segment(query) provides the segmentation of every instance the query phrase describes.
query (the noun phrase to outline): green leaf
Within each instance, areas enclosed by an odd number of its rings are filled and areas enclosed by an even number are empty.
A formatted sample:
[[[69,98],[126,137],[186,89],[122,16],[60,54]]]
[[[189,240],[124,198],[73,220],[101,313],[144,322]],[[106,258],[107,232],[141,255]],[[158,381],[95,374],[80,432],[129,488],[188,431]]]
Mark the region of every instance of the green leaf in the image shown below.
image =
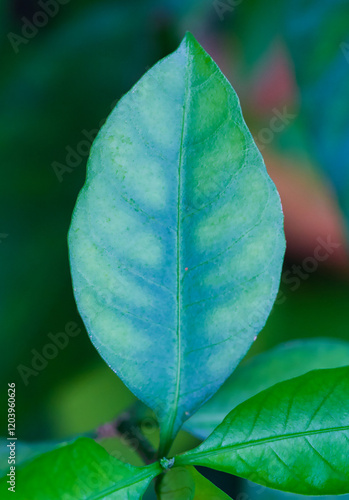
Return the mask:
[[[16,472],[16,497],[20,500],[75,500],[85,499],[94,500],[108,498],[120,500],[137,500],[141,498],[153,478],[162,472],[160,467],[157,463],[146,467],[135,467],[124,463],[112,457],[99,445],[90,439],[80,438],[72,444],[58,448],[40,456]],[[0,482],[1,486],[8,487],[6,482],[8,478],[5,476]]]
[[[302,376],[273,386],[240,405],[229,414],[223,422],[204,443],[194,450],[176,458],[176,465],[196,464],[235,474],[260,484],[285,491],[309,495],[341,494],[349,493],[349,476],[348,467],[349,445],[349,366],[335,369],[312,371]]]
[[[40,455],[56,448],[68,442],[56,441],[28,442],[16,441],[16,467],[24,463],[29,460],[31,460]],[[7,475],[9,468],[8,460],[9,456],[7,444],[10,442],[5,438],[0,438],[0,477]]]
[[[290,493],[283,492],[252,483],[248,481],[243,481],[243,484],[241,496],[242,499],[259,500],[339,500],[337,495],[325,495],[320,497],[316,496],[301,495]],[[341,495],[339,498],[341,500],[349,500],[349,495]]]
[[[138,397],[155,410],[161,425],[161,452],[165,454],[182,423],[212,396],[240,361],[265,323],[277,293],[284,250],[283,218],[278,194],[265,169],[262,158],[243,119],[236,94],[215,63],[191,35],[187,34],[177,51],[154,66],[117,105],[94,143],[89,161],[87,180],[76,205],[69,236],[70,256],[74,289],[79,310],[94,344],[107,362]]]
[[[305,129],[310,147],[317,164],[321,166],[332,182],[337,194],[339,202],[346,218],[347,228],[349,230],[349,115],[347,111],[349,104],[348,92],[349,78],[349,32],[347,19],[349,15],[349,3],[342,0],[324,0],[320,3],[315,1],[296,0],[287,3],[285,33],[289,51],[292,57],[295,74],[299,86],[302,105],[301,111],[305,121]],[[326,38],[322,36],[326,29]]]
[[[175,467],[171,469],[161,477],[158,485],[157,486],[157,493],[159,500],[228,500],[231,498],[195,470],[195,468],[191,466],[185,467]]]
[[[202,408],[186,423],[185,428],[194,435],[205,440],[221,422],[232,409],[253,396],[275,384],[304,374],[314,369],[336,368],[342,366],[349,365],[349,343],[339,339],[317,338],[283,343],[272,349],[256,356],[242,363],[207,404]]]
[[[144,462],[140,456],[137,451],[136,443],[126,435],[124,438],[121,434],[121,437],[104,438],[96,440],[110,455],[117,459],[130,464],[137,466],[143,466]]]
[[[16,441],[16,466],[21,465],[43,454],[60,447],[65,446],[76,440],[77,436],[68,440],[54,441],[46,441],[32,442]],[[132,442],[129,443],[127,439],[120,437],[113,437],[111,438],[95,438],[96,442],[102,446],[110,455],[123,461],[138,466],[145,465],[132,446]],[[8,458],[8,442],[7,438],[0,438],[0,477],[7,474],[9,469]],[[91,438],[94,432],[91,432]]]

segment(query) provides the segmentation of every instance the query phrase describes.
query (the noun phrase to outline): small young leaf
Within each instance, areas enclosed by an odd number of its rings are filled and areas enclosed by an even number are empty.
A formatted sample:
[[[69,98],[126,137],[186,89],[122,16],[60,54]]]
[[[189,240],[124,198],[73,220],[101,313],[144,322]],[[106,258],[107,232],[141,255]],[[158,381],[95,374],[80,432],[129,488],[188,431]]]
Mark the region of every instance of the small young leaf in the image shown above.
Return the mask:
[[[196,471],[195,467],[189,466],[184,467],[175,467],[162,476],[157,487],[157,493],[159,500],[228,500],[231,498]]]
[[[349,342],[340,339],[322,338],[315,338],[283,343],[268,351],[258,355],[241,364],[208,403],[195,414],[185,425],[185,429],[201,439],[206,439],[228,414],[236,406],[269,387],[277,383],[300,376],[312,370],[319,369],[334,368],[349,365]]]
[[[89,438],[81,438],[71,444],[51,451],[40,456],[16,471],[16,499],[21,500],[81,500],[85,499],[96,500],[107,498],[118,500],[139,500],[154,477],[161,473],[161,469],[157,463],[146,467],[135,467],[124,463],[112,457],[99,445]],[[0,486],[7,489],[6,476],[0,480]]]
[[[165,454],[182,423],[213,395],[238,364],[265,323],[277,293],[284,251],[283,219],[279,197],[244,121],[236,94],[215,63],[191,35],[187,34],[177,51],[154,66],[117,105],[94,143],[89,161],[87,180],[76,205],[69,236],[70,257],[75,294],[79,310],[94,344],[107,362],[136,395],[156,412],[161,424],[161,453]]]
[[[197,448],[176,458],[176,465],[194,464],[200,465],[235,474],[260,484],[285,491],[309,495],[341,494],[349,493],[349,471],[348,467],[349,447],[349,367],[313,371],[301,376],[278,384],[264,391],[243,403],[233,410],[204,443]]]

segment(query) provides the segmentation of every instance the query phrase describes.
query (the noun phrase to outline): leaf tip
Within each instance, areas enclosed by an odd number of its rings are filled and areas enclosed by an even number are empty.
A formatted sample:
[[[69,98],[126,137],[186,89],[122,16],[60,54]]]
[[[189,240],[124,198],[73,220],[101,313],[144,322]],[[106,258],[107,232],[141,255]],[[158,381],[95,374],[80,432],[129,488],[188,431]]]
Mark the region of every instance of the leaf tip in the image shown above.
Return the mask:
[[[188,31],[186,31],[185,35],[181,43],[181,45],[183,45],[188,48],[193,47],[199,47],[200,45],[192,33]]]

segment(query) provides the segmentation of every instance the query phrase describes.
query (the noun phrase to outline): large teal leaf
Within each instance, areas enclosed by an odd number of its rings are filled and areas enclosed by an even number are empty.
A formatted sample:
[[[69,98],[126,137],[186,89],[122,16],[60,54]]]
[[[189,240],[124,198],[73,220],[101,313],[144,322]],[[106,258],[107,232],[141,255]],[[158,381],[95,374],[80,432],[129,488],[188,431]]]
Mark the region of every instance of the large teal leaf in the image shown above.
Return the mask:
[[[268,351],[258,355],[241,364],[208,403],[203,406],[185,425],[186,429],[197,437],[204,439],[216,428],[232,409],[244,401],[275,384],[304,374],[309,371],[317,369],[334,368],[349,365],[349,342],[339,339],[319,338],[288,342],[280,345]]]
[[[228,500],[231,498],[214,485],[191,466],[185,467],[176,467],[164,474],[157,486],[157,493],[159,500]]]
[[[58,448],[42,455],[16,471],[16,497],[20,500],[81,500],[85,499],[94,500],[107,498],[118,500],[139,500],[154,477],[161,473],[161,469],[158,463],[145,467],[136,467],[122,462],[112,457],[99,445],[90,439],[80,438],[72,444]],[[6,475],[0,482],[0,486],[8,488]]]
[[[215,392],[237,365],[265,323],[277,293],[284,250],[283,220],[278,194],[264,167],[263,161],[243,120],[237,96],[215,63],[191,35],[187,34],[177,51],[154,66],[117,105],[94,143],[88,165],[87,181],[79,196],[69,235],[70,257],[75,294],[80,312],[96,347],[107,362],[138,397],[156,411],[161,424],[162,453],[166,450],[183,422]]]
[[[340,494],[349,493],[349,471],[348,467],[349,447],[349,366],[326,370],[316,370],[299,377],[278,384],[264,391],[243,403],[233,410],[201,446],[175,459],[178,465],[192,464],[205,466],[235,474],[260,484],[285,491],[309,495]]]

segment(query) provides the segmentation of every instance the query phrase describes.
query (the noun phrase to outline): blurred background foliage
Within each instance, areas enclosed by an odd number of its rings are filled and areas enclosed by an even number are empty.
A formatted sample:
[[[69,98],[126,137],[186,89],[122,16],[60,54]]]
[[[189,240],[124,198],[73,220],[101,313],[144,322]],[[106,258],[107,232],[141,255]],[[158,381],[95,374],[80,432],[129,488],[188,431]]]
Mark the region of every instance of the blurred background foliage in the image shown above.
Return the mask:
[[[280,294],[265,328],[252,348],[250,355],[258,353],[286,340],[311,337],[336,337],[349,340],[348,232],[349,222],[349,0],[300,0],[272,2],[257,0],[118,0],[2,0],[0,4],[0,153],[2,167],[0,244],[1,262],[1,334],[3,343],[0,370],[3,383],[15,381],[17,385],[17,436],[26,441],[55,440],[90,430],[113,418],[133,402],[134,398],[102,360],[91,344],[76,310],[70,278],[66,237],[74,204],[85,177],[86,161],[91,140],[117,101],[157,60],[175,50],[186,30],[190,30],[217,62],[239,94],[245,118],[266,161],[267,168],[279,190],[284,208],[287,251]],[[19,364],[32,369],[33,349],[41,353],[49,341],[48,333],[61,333],[72,320],[82,329],[43,369],[29,375],[25,384],[18,371]],[[261,493],[224,475],[211,472],[214,481],[232,495],[240,492],[242,498],[264,498]],[[6,434],[6,415],[0,414],[2,435]],[[319,243],[323,259],[317,259]]]

